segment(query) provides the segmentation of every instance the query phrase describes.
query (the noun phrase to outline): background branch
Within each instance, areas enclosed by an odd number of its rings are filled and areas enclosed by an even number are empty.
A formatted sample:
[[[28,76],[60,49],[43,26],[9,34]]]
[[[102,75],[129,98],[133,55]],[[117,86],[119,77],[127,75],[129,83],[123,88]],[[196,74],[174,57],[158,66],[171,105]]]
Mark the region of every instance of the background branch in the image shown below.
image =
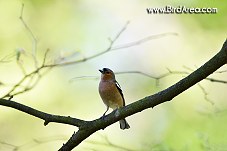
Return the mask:
[[[50,114],[46,113],[30,107],[14,101],[2,99],[0,99],[0,105],[8,107],[13,108],[20,111],[36,117],[45,121],[44,124],[45,126],[51,122],[66,124],[75,126],[79,127],[84,124],[87,123],[86,121],[75,118],[73,118],[69,116],[62,116]]]
[[[134,42],[131,42],[127,44],[123,44],[119,46],[113,47],[113,46],[118,39],[126,29],[129,23],[128,21],[123,27],[116,35],[113,39],[109,39],[110,43],[108,47],[105,50],[90,56],[86,57],[84,57],[81,59],[73,61],[69,61],[61,63],[54,63],[48,64],[46,63],[47,57],[48,54],[50,50],[48,48],[44,55],[42,63],[40,66],[37,65],[35,70],[31,71],[31,72],[26,74],[26,72],[21,63],[18,63],[18,64],[24,75],[6,94],[1,97],[4,98],[18,95],[28,91],[34,88],[44,74],[41,74],[41,70],[42,72],[45,68],[46,70],[47,71],[43,73],[47,73],[51,69],[55,67],[60,67],[75,64],[83,63],[87,61],[91,60],[107,53],[113,50],[119,49],[117,50],[123,49],[127,47],[131,47],[136,45],[141,44],[150,40],[159,38],[170,35],[177,35],[175,34],[165,33],[163,34],[153,35]],[[32,81],[33,80],[36,75],[37,77],[34,83],[26,85],[22,90],[17,91],[17,88],[21,86],[23,84],[28,80]],[[33,39],[35,39],[35,37],[31,30],[23,19],[22,15],[20,18],[21,18],[27,30],[29,30],[30,34],[32,35]],[[24,6],[22,4],[22,10]]]
[[[105,136],[100,136],[103,138],[104,142],[93,141],[91,140],[86,141],[86,143],[92,144],[95,145],[100,145],[110,147],[112,148],[121,150],[126,151],[138,151],[138,149],[133,149],[122,146],[120,146],[110,141],[108,137],[104,135]]]
[[[7,148],[13,149],[11,150],[13,151],[21,151],[25,150],[23,151],[31,150],[31,148],[36,147],[36,146],[48,143],[55,141],[65,141],[66,139],[66,137],[64,136],[51,136],[53,137],[49,137],[37,138],[33,139],[27,142],[20,145],[16,145],[8,143],[5,142],[0,140],[0,144],[6,147]]]
[[[19,18],[24,26],[28,32],[32,39],[32,55],[35,65],[36,69],[38,66],[38,62],[36,57],[37,45],[37,40],[33,32],[29,26],[28,26],[23,17],[24,9],[24,4],[22,4],[20,16]]]
[[[141,44],[151,40],[164,37],[170,35],[178,35],[175,33],[165,33],[154,35],[149,36],[136,41],[123,44],[114,47],[115,43],[127,28],[129,21],[125,24],[121,30],[111,39],[110,37],[109,40],[109,46],[104,50],[100,52],[87,57],[83,57],[82,59],[70,61],[62,62],[47,63],[47,56],[50,50],[48,48],[44,55],[43,60],[41,65],[38,65],[38,62],[36,57],[37,45],[37,40],[35,35],[24,19],[23,14],[24,16],[24,4],[22,4],[20,15],[19,19],[22,23],[32,39],[32,53],[31,55],[35,64],[35,69],[29,73],[26,73],[26,70],[21,62],[20,58],[22,54],[25,54],[25,50],[21,48],[16,52],[17,54],[17,63],[23,74],[22,78],[9,89],[1,98],[5,98],[7,97],[11,98],[16,96],[17,95],[22,94],[33,89],[38,83],[44,74],[45,74],[55,67],[60,67],[75,64],[83,63],[87,61],[91,60],[109,52],[114,50],[118,50],[123,49]],[[61,58],[61,60],[65,60],[65,58]],[[4,61],[5,59],[6,58],[1,59]]]

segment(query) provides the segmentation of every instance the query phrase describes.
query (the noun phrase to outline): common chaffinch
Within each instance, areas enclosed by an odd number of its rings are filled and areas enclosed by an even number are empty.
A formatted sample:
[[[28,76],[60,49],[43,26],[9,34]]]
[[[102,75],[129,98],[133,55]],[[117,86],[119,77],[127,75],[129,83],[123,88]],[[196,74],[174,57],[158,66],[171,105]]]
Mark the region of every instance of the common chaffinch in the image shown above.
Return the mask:
[[[119,84],[118,83],[115,78],[115,75],[113,71],[107,68],[103,68],[102,70],[98,70],[101,72],[101,80],[99,84],[99,93],[104,103],[107,107],[107,110],[104,112],[103,117],[109,109],[109,107],[113,109],[114,110],[119,108],[120,107],[125,106],[125,102],[123,94]],[[120,122],[120,128],[124,130],[125,129],[129,129],[130,127],[126,120],[124,119],[122,119],[118,122]]]

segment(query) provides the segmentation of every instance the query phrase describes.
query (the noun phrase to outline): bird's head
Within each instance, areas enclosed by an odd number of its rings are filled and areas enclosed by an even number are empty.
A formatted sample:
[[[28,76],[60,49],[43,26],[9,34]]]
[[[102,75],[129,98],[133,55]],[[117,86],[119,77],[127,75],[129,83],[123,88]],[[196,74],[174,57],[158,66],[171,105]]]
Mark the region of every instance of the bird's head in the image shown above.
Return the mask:
[[[113,71],[111,69],[107,68],[103,68],[102,70],[98,70],[102,73],[101,75],[101,79],[104,80],[115,80],[115,76]]]

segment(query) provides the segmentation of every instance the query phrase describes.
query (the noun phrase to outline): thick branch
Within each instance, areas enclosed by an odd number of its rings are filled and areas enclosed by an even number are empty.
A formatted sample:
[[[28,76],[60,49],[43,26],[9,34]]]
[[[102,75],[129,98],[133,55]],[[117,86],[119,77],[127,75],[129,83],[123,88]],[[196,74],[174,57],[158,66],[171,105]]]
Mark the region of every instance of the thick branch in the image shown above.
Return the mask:
[[[44,125],[46,125],[51,122],[67,124],[72,125],[79,127],[85,123],[87,122],[76,118],[75,118],[64,116],[55,115],[46,113],[32,108],[27,106],[13,101],[2,99],[0,99],[0,105],[13,108],[15,109],[31,115],[44,120]]]
[[[165,102],[171,100],[175,97],[191,87],[200,81],[206,78],[207,77],[222,66],[226,64],[227,62],[227,40],[226,40],[221,50],[212,58],[202,66],[180,81],[166,89],[153,95],[148,96],[140,100],[119,109],[116,111],[120,114],[115,114],[115,112],[113,112],[108,115],[103,119],[98,119],[91,122],[90,124],[83,128],[83,127],[73,134],[66,144],[65,144],[58,150],[63,151],[67,151],[71,150],[78,145],[85,139],[91,135],[93,133],[101,129],[103,129],[107,126],[121,119],[134,114],[155,106]]]

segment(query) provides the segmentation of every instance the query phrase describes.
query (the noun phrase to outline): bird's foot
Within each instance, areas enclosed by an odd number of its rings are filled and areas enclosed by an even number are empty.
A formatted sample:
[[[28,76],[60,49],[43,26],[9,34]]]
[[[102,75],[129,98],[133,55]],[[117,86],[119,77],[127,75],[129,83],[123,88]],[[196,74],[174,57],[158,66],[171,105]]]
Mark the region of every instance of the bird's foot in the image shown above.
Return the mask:
[[[120,113],[119,112],[118,108],[113,111],[115,116],[118,117]]]
[[[105,116],[105,114],[104,114],[99,118],[103,120],[104,120]]]

